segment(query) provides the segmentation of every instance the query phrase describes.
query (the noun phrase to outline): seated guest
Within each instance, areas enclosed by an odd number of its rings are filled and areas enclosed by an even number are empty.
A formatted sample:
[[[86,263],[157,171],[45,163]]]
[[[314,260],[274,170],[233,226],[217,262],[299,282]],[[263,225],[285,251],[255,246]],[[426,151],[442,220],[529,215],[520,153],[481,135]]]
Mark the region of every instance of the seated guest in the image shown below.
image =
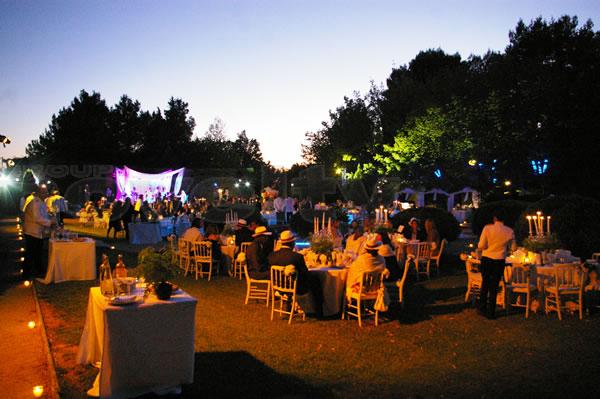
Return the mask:
[[[396,256],[392,246],[391,240],[388,233],[386,232],[381,234],[381,240],[382,244],[377,253],[384,258],[386,267],[390,273],[390,278],[395,280],[401,277],[400,275],[400,271]]]
[[[297,275],[297,295],[303,295],[309,292],[312,294],[313,304],[317,317],[322,317],[323,295],[321,284],[319,279],[316,275],[310,274],[307,267],[303,256],[293,250],[295,246],[295,238],[293,234],[290,230],[285,230],[280,235],[281,249],[268,255],[268,262],[270,266],[276,265],[281,266],[294,265]]]
[[[350,253],[356,256],[360,254],[366,238],[364,234],[362,226],[359,226],[357,222],[357,226],[351,235],[347,238],[346,242],[346,246],[344,252],[346,253]]]
[[[206,228],[206,235],[205,240],[212,242],[212,255],[213,259],[221,259],[221,252],[220,245],[221,245],[219,232],[217,226],[210,223]]]
[[[408,228],[404,228],[403,233],[406,239],[410,241],[411,240],[425,241],[427,237],[425,233],[421,229],[419,226],[419,222],[417,218],[414,217],[409,220]]]
[[[260,280],[269,279],[270,272],[269,267],[268,256],[273,252],[274,244],[271,235],[272,233],[267,230],[263,225],[256,228],[252,243],[248,249],[246,254],[247,258],[248,272],[251,278]]]
[[[431,253],[434,257],[439,252],[440,242],[440,235],[436,227],[435,222],[431,219],[425,219],[425,230],[427,237],[427,242],[431,242]]]
[[[244,219],[239,219],[237,223],[235,234],[235,243],[237,247],[240,247],[243,242],[249,242],[253,241],[252,231],[248,229],[248,222]]]
[[[200,229],[202,226],[202,219],[196,218],[191,222],[191,227],[186,230],[181,238],[185,240],[193,242],[196,241],[203,241],[204,239],[203,233]]]
[[[352,264],[349,269],[346,284],[346,293],[348,297],[351,292],[358,292],[361,280],[362,272],[386,271],[385,260],[382,256],[377,253],[382,244],[376,237],[372,237],[364,245],[365,252],[359,256]]]

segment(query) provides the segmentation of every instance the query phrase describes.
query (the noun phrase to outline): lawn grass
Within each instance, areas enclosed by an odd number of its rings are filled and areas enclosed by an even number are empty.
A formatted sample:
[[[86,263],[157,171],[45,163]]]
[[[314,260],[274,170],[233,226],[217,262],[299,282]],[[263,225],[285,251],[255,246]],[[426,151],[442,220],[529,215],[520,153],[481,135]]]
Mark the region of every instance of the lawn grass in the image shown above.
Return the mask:
[[[456,272],[422,283],[411,283],[408,293],[408,306],[402,311],[394,306],[382,325],[375,327],[369,322],[360,330],[356,321],[297,319],[290,325],[279,319],[272,321],[264,304],[243,304],[245,283],[228,277],[218,277],[210,282],[180,276],[175,281],[198,300],[196,323],[196,373],[194,385],[184,387],[184,397],[277,397],[289,395],[304,397],[517,396],[584,396],[597,391],[599,348],[597,344],[600,318],[592,316],[581,321],[574,317],[567,317],[561,322],[554,316],[532,315],[528,321],[518,312],[490,321],[482,318],[462,302],[466,277]],[[48,286],[38,285],[38,291],[64,398],[83,398],[97,371],[94,367],[75,365],[75,354],[84,323],[89,288],[94,282],[67,282]]]

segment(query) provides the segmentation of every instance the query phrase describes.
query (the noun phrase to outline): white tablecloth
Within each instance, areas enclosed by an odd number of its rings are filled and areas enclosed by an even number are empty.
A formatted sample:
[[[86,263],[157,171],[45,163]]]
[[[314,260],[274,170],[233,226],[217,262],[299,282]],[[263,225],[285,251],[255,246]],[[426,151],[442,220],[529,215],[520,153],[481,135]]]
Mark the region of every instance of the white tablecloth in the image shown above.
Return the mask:
[[[310,269],[309,272],[317,276],[320,280],[323,291],[323,316],[332,316],[341,312],[342,307],[347,275],[347,269],[343,269],[330,267],[318,268]]]
[[[119,398],[132,397],[151,392],[162,393],[180,389],[181,384],[193,383],[194,371],[194,348],[196,299],[186,294],[175,295],[168,301],[157,300],[152,294],[143,303],[123,306],[111,306],[101,294],[99,287],[92,287],[90,291],[85,324],[79,347],[77,358],[79,364],[91,364],[101,362],[100,372],[92,388],[97,389],[101,398]]]
[[[160,233],[161,237],[166,237],[174,233],[174,218],[170,217],[172,218],[167,218],[161,219],[158,221],[160,226]]]
[[[58,241],[50,239],[49,245],[48,267],[46,277],[41,281],[46,284],[55,283],[72,280],[92,280],[96,279],[95,253],[95,240],[89,239],[80,242],[72,241]]]
[[[131,244],[156,244],[162,242],[160,227],[160,223],[129,223],[129,240]]]

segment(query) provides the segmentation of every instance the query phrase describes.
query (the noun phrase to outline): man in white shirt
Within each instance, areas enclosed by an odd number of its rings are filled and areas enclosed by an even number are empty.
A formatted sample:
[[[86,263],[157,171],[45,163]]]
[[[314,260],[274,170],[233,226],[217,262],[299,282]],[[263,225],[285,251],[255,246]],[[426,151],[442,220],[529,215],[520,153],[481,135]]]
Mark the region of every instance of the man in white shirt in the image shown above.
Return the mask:
[[[294,210],[294,206],[295,202],[293,198],[292,197],[288,195],[285,199],[284,204],[286,223],[290,223]]]
[[[43,244],[44,233],[45,229],[50,227],[54,222],[49,218],[46,206],[44,200],[47,195],[47,191],[45,187],[39,186],[35,194],[31,195],[31,200],[25,204],[23,230],[25,238],[25,259],[23,271],[23,278],[26,280],[37,274],[43,273],[42,266]]]
[[[273,205],[276,212],[277,224],[282,224],[284,223],[285,211],[285,201],[282,197],[278,196],[277,196],[274,201]]]
[[[482,255],[480,268],[482,276],[482,283],[479,304],[479,313],[490,319],[495,319],[496,300],[499,282],[503,275],[505,266],[505,259],[509,253],[509,247],[515,245],[515,240],[514,231],[503,223],[504,217],[498,209],[494,214],[493,219],[493,224],[489,224],[484,227],[479,240],[478,249]]]

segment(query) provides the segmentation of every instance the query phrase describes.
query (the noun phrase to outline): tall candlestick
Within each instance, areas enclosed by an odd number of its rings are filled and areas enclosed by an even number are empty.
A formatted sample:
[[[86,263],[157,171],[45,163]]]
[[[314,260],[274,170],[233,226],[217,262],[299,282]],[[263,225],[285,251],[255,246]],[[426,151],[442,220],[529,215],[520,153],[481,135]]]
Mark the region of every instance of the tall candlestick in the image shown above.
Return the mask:
[[[544,216],[540,216],[539,220],[540,219],[541,233],[542,237],[544,234],[544,225],[543,220],[544,222]]]
[[[532,218],[534,223],[536,234],[536,236],[539,235],[539,227],[538,220],[537,216],[533,216]]]
[[[532,226],[531,221],[532,217],[529,215],[526,216],[526,217],[528,221],[529,231],[529,235],[531,238],[532,234]]]
[[[388,218],[388,209],[385,209],[384,212],[384,222],[386,222],[387,224]]]
[[[325,228],[325,212],[323,212],[322,219],[322,230],[326,229]]]
[[[547,219],[547,234],[550,235],[551,233],[550,226],[550,222],[551,216],[548,216]]]

